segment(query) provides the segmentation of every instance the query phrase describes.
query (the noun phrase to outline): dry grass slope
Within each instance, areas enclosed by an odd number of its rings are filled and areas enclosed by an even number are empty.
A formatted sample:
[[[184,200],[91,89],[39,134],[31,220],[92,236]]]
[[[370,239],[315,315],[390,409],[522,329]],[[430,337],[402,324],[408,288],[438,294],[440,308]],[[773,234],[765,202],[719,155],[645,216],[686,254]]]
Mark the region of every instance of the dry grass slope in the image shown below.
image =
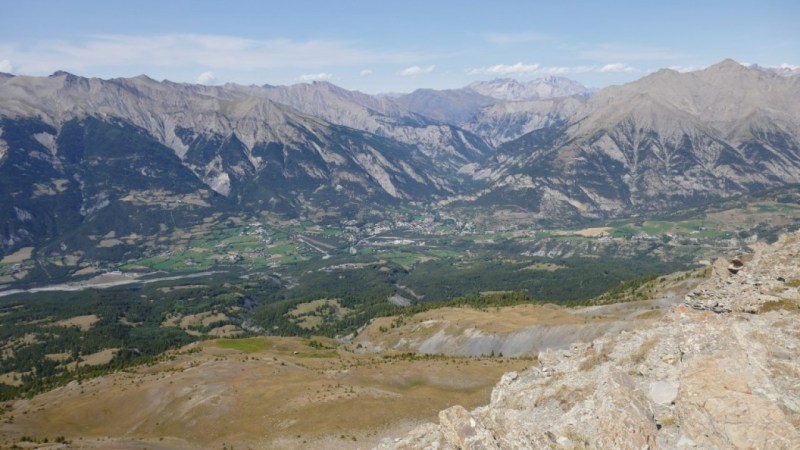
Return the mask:
[[[363,448],[377,444],[379,437],[389,432],[396,434],[435,417],[439,410],[456,403],[474,406],[486,402],[496,380],[506,371],[524,369],[532,361],[503,358],[458,358],[407,354],[359,355],[338,347],[336,342],[328,339],[268,338],[211,340],[170,353],[160,363],[69,385],[30,399],[8,403],[0,416],[0,448],[12,447],[25,435],[40,440],[63,435],[78,448],[221,448],[225,445],[240,448]]]

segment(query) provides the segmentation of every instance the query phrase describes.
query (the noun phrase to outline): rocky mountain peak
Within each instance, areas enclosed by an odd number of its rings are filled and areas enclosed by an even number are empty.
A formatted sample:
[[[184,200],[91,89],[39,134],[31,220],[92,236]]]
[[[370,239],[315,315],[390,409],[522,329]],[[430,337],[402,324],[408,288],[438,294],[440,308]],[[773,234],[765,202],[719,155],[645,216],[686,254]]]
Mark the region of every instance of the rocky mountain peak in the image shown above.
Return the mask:
[[[74,77],[76,76],[66,71],[60,70],[58,70],[50,75],[49,77],[53,78],[58,77]]]
[[[687,73],[664,70],[624,85],[606,88],[594,95],[554,128],[535,130],[500,146],[487,170],[476,174],[484,179],[495,180],[496,191],[507,201],[511,198],[546,215],[573,213],[585,216],[592,213],[617,214],[622,211],[668,209],[679,203],[698,202],[797,181],[800,177],[799,108],[800,84],[797,77],[782,77],[747,68],[732,61],[725,61],[708,69]],[[562,194],[550,197],[548,190]]]
[[[633,331],[610,334],[586,344],[574,345],[570,350],[540,352],[537,364],[525,371],[506,373],[493,391],[489,405],[469,411],[458,405],[439,413],[439,423],[420,426],[401,440],[385,440],[380,448],[411,449],[434,448],[496,449],[516,448],[800,448],[800,387],[797,383],[800,357],[800,337],[794,327],[800,317],[800,270],[795,261],[800,248],[800,234],[785,235],[772,246],[758,246],[752,256],[715,262],[710,278],[662,318]]]
[[[585,94],[589,92],[587,88],[575,81],[562,77],[549,76],[525,82],[521,82],[517,80],[508,78],[500,78],[489,81],[479,81],[471,84],[466,87],[485,96],[501,100],[523,100],[551,98]]]
[[[757,70],[768,73],[779,75],[785,77],[792,77],[800,75],[800,67],[788,64],[783,64],[779,66],[775,67],[769,67],[761,66],[757,64],[753,64],[747,67],[751,69]]]
[[[712,65],[705,69],[707,71],[735,71],[748,70],[747,67],[732,59],[727,58],[713,65]]]

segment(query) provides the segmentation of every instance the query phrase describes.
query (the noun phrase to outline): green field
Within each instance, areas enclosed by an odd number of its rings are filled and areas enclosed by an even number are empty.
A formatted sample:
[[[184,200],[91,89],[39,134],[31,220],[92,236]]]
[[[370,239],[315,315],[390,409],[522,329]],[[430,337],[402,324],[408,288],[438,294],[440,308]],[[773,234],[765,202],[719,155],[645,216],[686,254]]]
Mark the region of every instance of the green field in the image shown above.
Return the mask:
[[[266,339],[258,337],[253,338],[231,339],[220,339],[215,342],[221,348],[237,350],[247,353],[261,352],[267,350],[271,345]]]

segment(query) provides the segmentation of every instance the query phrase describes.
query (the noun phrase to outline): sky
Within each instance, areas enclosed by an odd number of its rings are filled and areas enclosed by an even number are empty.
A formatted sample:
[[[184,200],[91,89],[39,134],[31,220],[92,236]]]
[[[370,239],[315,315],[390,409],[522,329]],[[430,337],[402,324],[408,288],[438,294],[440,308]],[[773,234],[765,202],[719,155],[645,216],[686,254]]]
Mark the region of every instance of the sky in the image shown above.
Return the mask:
[[[663,67],[682,71],[699,70],[729,57],[744,64],[800,66],[800,3],[796,0],[587,1],[567,0],[531,1],[343,0],[224,1],[186,0],[89,1],[0,0],[3,24],[0,28],[0,72],[40,76],[63,70],[86,77],[115,78],[145,74],[153,78],[186,83],[280,85],[321,80],[368,93],[409,92],[419,88],[447,89],[496,78],[513,78],[524,81],[551,75],[565,76],[595,88],[632,81]]]

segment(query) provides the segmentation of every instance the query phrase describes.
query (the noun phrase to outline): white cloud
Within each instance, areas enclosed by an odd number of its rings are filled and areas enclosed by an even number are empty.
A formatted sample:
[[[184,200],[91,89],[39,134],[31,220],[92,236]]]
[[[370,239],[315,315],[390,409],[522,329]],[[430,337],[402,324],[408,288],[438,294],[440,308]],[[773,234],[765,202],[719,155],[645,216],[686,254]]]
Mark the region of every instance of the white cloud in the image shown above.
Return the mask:
[[[322,81],[331,79],[334,76],[330,73],[324,72],[318,73],[309,73],[300,75],[299,78],[302,81]]]
[[[373,74],[373,71],[369,69],[365,69],[360,71],[360,76],[364,77],[365,76],[369,76]]]
[[[744,66],[765,71],[784,76],[795,76],[800,75],[800,66],[787,63],[775,66],[764,66],[756,64],[742,63]]]
[[[620,63],[610,63],[603,65],[558,66],[541,66],[538,64],[524,64],[520,62],[511,65],[501,64],[493,66],[467,70],[467,75],[516,75],[527,74],[550,75],[563,75],[585,73],[639,73],[641,70],[626,64]]]
[[[15,72],[14,71],[14,67],[9,60],[0,60],[0,72],[11,73]]]
[[[564,66],[546,67],[542,69],[543,73],[554,75],[579,74],[582,73],[639,73],[641,70],[626,64],[620,63],[610,63],[602,65],[591,65],[569,66]]]
[[[14,68],[19,71],[32,74],[44,74],[59,70],[81,71],[103,67],[136,67],[161,67],[165,68],[198,67],[231,71],[275,69],[280,68],[307,68],[384,63],[403,64],[426,57],[418,53],[368,50],[348,41],[322,40],[297,41],[288,39],[259,40],[220,35],[185,34],[145,35],[95,35],[79,41],[43,41],[26,46],[0,41],[0,54],[15,62]]]
[[[467,73],[471,75],[481,74],[502,75],[536,73],[540,71],[540,64],[525,64],[519,62],[511,65],[500,64],[492,66],[468,70]]]
[[[552,40],[551,37],[540,33],[532,32],[508,33],[487,32],[482,35],[489,42],[500,45],[522,43],[536,41],[545,41]]]
[[[634,73],[639,71],[639,70],[626,64],[620,63],[610,63],[603,66],[599,69],[599,72],[604,73]]]
[[[199,75],[196,79],[196,83],[206,85],[214,84],[216,77],[213,71],[205,71]]]
[[[419,66],[414,66],[408,67],[404,69],[400,72],[400,75],[407,76],[414,76],[422,74],[431,73],[435,68],[434,64],[433,65],[423,68]]]
[[[706,67],[692,66],[688,66],[672,65],[674,66],[669,66],[668,69],[683,73],[696,71],[704,68]]]

